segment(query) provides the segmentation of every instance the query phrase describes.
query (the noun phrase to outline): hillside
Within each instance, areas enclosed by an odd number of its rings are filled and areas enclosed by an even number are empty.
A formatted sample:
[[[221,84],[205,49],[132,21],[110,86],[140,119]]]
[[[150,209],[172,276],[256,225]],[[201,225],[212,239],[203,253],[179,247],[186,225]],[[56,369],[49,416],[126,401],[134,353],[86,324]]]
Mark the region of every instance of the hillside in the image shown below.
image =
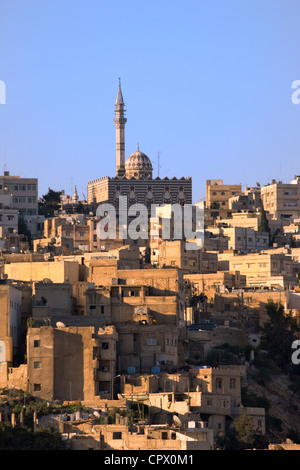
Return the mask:
[[[266,414],[266,422],[268,435],[270,443],[279,443],[283,442],[288,438],[293,439],[297,434],[300,438],[300,401],[288,388],[291,383],[287,375],[272,375],[270,380],[263,386],[258,384],[255,378],[255,374],[248,369],[248,385],[247,390],[256,396],[265,398],[269,403],[270,407]]]

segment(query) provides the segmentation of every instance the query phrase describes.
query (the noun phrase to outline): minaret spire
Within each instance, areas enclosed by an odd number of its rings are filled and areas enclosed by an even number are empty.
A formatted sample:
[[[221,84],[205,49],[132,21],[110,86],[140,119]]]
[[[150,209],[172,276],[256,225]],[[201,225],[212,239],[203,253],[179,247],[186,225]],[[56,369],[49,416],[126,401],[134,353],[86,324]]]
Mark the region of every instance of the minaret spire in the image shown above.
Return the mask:
[[[125,125],[127,120],[124,116],[125,111],[124,106],[124,102],[122,94],[120,78],[119,79],[119,85],[116,103],[115,104],[115,112],[116,116],[115,116],[114,120],[116,127],[116,176],[123,176],[125,173]]]
[[[116,105],[119,104],[120,106],[120,104],[124,105],[124,103],[121,89],[121,85],[120,78],[119,79],[119,85],[117,98]]]

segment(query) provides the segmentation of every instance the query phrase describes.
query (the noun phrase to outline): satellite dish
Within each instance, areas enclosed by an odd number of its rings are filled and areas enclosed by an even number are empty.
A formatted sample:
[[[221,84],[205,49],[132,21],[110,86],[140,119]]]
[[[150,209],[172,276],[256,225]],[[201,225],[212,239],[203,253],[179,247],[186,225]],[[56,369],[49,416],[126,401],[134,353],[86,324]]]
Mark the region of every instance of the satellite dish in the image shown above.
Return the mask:
[[[182,423],[178,416],[177,415],[173,415],[173,421],[176,426],[182,427]]]
[[[119,400],[122,400],[123,398],[123,396],[119,393],[118,392],[117,396]]]
[[[101,416],[99,412],[95,410],[93,413],[94,416],[98,418],[100,418],[100,416]]]
[[[62,322],[58,321],[56,324],[57,328],[66,328],[66,325]]]

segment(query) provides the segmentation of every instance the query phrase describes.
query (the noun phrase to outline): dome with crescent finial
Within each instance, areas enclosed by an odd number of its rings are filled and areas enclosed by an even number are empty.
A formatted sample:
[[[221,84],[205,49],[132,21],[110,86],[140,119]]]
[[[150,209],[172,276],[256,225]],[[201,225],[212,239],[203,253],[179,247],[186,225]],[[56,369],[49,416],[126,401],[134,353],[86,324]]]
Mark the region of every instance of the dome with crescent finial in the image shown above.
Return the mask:
[[[136,152],[132,153],[128,158],[125,164],[125,170],[127,178],[142,178],[140,177],[148,178],[152,178],[152,173],[153,169],[151,161],[147,155],[140,151],[138,147]]]

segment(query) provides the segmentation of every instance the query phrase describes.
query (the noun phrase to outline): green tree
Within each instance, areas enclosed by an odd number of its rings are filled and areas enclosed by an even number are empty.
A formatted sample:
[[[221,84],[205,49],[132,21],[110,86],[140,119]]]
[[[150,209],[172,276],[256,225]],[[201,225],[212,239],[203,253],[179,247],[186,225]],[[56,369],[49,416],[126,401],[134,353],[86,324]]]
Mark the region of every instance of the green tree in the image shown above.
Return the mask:
[[[28,225],[26,219],[21,215],[19,215],[18,220],[18,234],[20,235],[24,235],[25,239],[26,237],[29,242],[31,241],[31,233],[28,227]]]
[[[6,423],[0,422],[0,450],[64,450],[65,448],[60,435],[52,430],[38,429],[35,433],[30,429],[20,426],[13,427],[10,423]]]
[[[256,448],[263,449],[267,448],[268,443],[266,437],[262,434],[260,430],[254,427],[252,417],[243,412],[233,421],[233,426],[226,432],[226,436],[220,436],[217,440],[218,444],[222,449],[227,450],[239,450],[252,449]]]
[[[264,208],[264,207],[262,203],[260,209],[261,219],[260,217],[259,231],[266,232],[269,234],[269,239],[270,237],[270,232],[268,220]]]
[[[276,303],[272,300],[269,300],[266,309],[269,320],[262,326],[262,339],[260,348],[267,351],[269,360],[270,358],[279,367],[287,372],[291,362],[292,349],[291,348],[293,342],[296,338],[296,327],[292,319],[292,315],[290,312],[285,313],[284,307],[280,302]]]
[[[53,217],[55,211],[59,210],[60,206],[60,197],[62,193],[61,191],[56,191],[50,188],[48,188],[48,193],[42,196],[41,200],[39,202],[39,213],[40,215],[44,215],[46,217]]]

